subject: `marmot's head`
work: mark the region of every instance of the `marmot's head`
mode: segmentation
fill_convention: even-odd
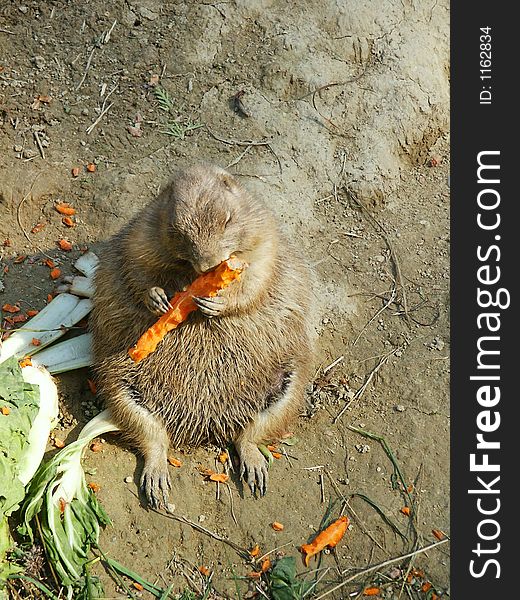
[[[232,255],[243,255],[244,259],[270,236],[274,234],[273,216],[261,201],[252,198],[232,175],[223,169],[212,165],[202,164],[178,172],[164,192],[169,243],[175,256],[191,263],[194,269],[200,273],[210,270]]]

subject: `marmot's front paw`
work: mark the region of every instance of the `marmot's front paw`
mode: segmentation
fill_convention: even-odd
[[[219,296],[214,297],[194,297],[193,299],[196,304],[203,314],[208,317],[213,317],[221,315],[224,310],[227,306],[227,298]]]
[[[163,508],[168,509],[169,503],[169,494],[171,487],[170,478],[166,463],[163,468],[153,464],[145,464],[140,483],[140,489],[146,499],[148,505],[152,508],[158,509]]]
[[[264,495],[266,491],[268,480],[268,464],[265,458],[257,447],[251,443],[242,443],[237,449],[240,459],[240,477],[245,479],[253,494],[257,486],[260,495]]]
[[[159,316],[165,313],[172,308],[165,290],[159,287],[153,287],[149,289],[147,294],[145,298],[145,304],[150,311],[154,314]]]

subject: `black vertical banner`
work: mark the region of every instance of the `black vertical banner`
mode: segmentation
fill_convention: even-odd
[[[518,553],[519,516],[513,510],[519,503],[515,484],[519,481],[520,421],[515,419],[520,375],[517,300],[513,285],[520,257],[520,231],[516,208],[519,192],[513,189],[514,174],[520,172],[520,151],[512,148],[517,139],[519,117],[517,107],[513,105],[519,68],[516,63],[515,41],[519,36],[510,2],[452,2],[451,9],[451,92],[452,96],[451,145],[452,154],[451,193],[452,384],[451,393],[452,521],[451,532],[452,571],[451,597],[457,600],[480,598],[499,599],[519,596],[517,570],[509,566]]]

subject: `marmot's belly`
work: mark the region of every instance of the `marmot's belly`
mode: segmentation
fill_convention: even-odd
[[[174,445],[197,445],[212,442],[222,445],[234,438],[238,432],[262,410],[276,400],[282,390],[288,357],[284,357],[280,342],[280,334],[265,329],[256,331],[254,336],[228,322],[225,326],[194,320],[167,335],[153,354],[139,364],[135,380],[135,386],[144,404],[163,420],[167,427]]]

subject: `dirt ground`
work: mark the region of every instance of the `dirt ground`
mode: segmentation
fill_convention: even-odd
[[[307,1],[296,3],[256,0],[171,2],[154,0],[93,0],[89,2],[6,0],[0,6],[0,304],[19,302],[23,309],[40,309],[56,286],[42,260],[51,256],[66,276],[85,247],[94,251],[160,189],[175,168],[205,159],[230,169],[251,192],[265,197],[316,270],[315,300],[319,317],[316,377],[309,387],[309,409],[294,426],[298,444],[280,447],[285,455],[270,468],[270,488],[265,498],[254,498],[233,475],[227,487],[204,481],[196,466],[215,467],[218,448],[175,452],[183,467],[171,468],[175,513],[247,549],[257,544],[274,560],[283,554],[297,557],[298,571],[305,571],[298,550],[318,529],[331,499],[336,517],[344,503],[352,525],[337,549],[321,558],[322,578],[310,596],[319,596],[357,571],[436,542],[432,528],[449,533],[449,81],[448,2]],[[212,574],[213,594],[250,598],[259,582],[241,579],[253,569],[229,546],[190,526],[142,508],[136,493],[141,464],[135,454],[109,435],[101,453],[88,452],[85,463],[89,478],[100,485],[99,497],[114,523],[100,537],[103,551],[151,581],[201,593],[207,580],[197,568],[205,565]],[[372,584],[380,586],[380,598],[449,596],[449,543],[416,556],[410,578],[398,568],[408,565],[403,559],[358,578],[330,596],[347,597]],[[71,440],[93,411],[87,369],[59,376],[63,428],[55,435]],[[394,488],[393,465],[380,443],[351,430],[349,426],[382,436],[393,453],[414,501],[411,520],[399,510],[406,504],[401,490]],[[78,210],[70,229],[53,207],[57,201],[69,202]],[[108,598],[126,597],[100,567]],[[55,243],[62,238],[73,242],[72,252],[61,252]],[[393,531],[381,512],[403,532],[403,538]],[[427,579],[434,585],[427,593],[419,590]],[[284,530],[276,533],[269,524],[283,522]]]

